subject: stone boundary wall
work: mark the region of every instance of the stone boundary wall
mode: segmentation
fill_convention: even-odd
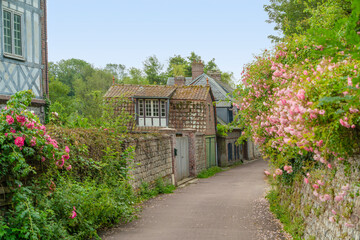
[[[305,184],[303,181],[296,183],[294,191],[290,196],[285,194],[281,196],[282,202],[286,201],[286,198],[291,198],[291,203],[288,210],[301,216],[304,220],[304,239],[321,239],[332,240],[339,239],[360,240],[360,154],[348,160],[350,165],[344,162],[338,164],[336,173],[329,169],[315,170],[310,173],[309,184]],[[313,185],[321,175],[325,175],[325,185],[320,187],[318,191],[319,196],[315,196]],[[327,201],[321,201],[320,196],[328,193],[332,198]],[[336,201],[335,197],[345,192],[345,195],[341,201]],[[350,189],[344,191],[344,187],[349,184]],[[330,221],[330,217],[334,217],[335,221]]]
[[[141,137],[137,139],[128,139],[126,142],[126,146],[135,146],[135,155],[134,159],[131,164],[131,168],[130,173],[132,177],[131,183],[134,188],[139,188],[142,182],[146,182],[151,183],[155,182],[157,179],[162,178],[169,183],[171,183],[173,167],[172,166],[172,137],[168,135],[164,135],[160,136],[147,136]]]
[[[198,175],[202,170],[206,169],[206,146],[205,135],[200,133],[196,133],[198,134],[195,134],[195,144],[196,142],[195,151],[196,170],[195,174]]]

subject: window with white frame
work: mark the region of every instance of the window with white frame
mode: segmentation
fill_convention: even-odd
[[[139,101],[139,116],[143,117],[144,115],[144,104],[142,99],[140,100]]]
[[[166,101],[162,100],[161,103],[161,117],[166,117]]]
[[[19,57],[23,58],[23,45],[22,34],[23,30],[22,23],[22,14],[12,10],[7,9],[3,9],[3,27],[4,49],[4,54],[10,56]]]
[[[137,104],[138,102],[138,119],[137,121],[139,126],[167,126],[168,119],[167,118],[167,103],[165,100],[159,99],[138,99]]]
[[[151,117],[152,115],[152,104],[151,100],[146,100],[145,103],[146,111],[146,115],[147,117]]]

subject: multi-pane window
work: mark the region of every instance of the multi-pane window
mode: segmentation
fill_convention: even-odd
[[[139,116],[144,116],[144,105],[143,100],[139,100]]]
[[[153,115],[154,117],[158,117],[159,115],[159,101],[157,100],[153,100]]]
[[[22,57],[23,55],[22,42],[22,18],[21,14],[16,13],[13,11],[8,10],[4,10],[3,13],[3,22],[4,28],[3,26],[4,42],[4,51],[5,53],[13,55]]]
[[[166,102],[165,101],[161,101],[161,117],[166,117]]]
[[[152,104],[151,100],[146,100],[145,103],[146,111],[146,115],[147,117],[151,117],[152,115]]]

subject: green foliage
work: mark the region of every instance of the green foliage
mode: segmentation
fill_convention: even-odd
[[[0,132],[2,132],[0,139],[0,163],[1,167],[0,178],[11,189],[12,199],[10,209],[0,219],[0,237],[6,236],[6,239],[85,239],[98,238],[97,229],[117,223],[129,221],[133,218],[134,208],[137,198],[128,182],[130,177],[128,173],[130,162],[133,158],[134,147],[125,147],[121,140],[121,136],[104,129],[65,129],[54,126],[46,129],[31,112],[25,111],[33,96],[30,90],[15,94],[8,102],[7,109],[2,110],[0,116]],[[159,192],[166,192],[167,188],[159,183]],[[24,138],[24,142],[14,142],[14,138]],[[53,139],[49,136],[54,134],[59,141]]]
[[[217,135],[224,137],[228,136],[227,135],[228,130],[229,132],[229,126],[227,125],[217,124]]]
[[[293,212],[289,209],[290,205],[288,204],[281,203],[279,199],[281,199],[279,190],[272,189],[266,196],[270,204],[270,211],[274,213],[284,226],[284,230],[291,234],[292,235],[294,239],[302,239],[302,237],[304,233],[304,219],[300,216],[294,216],[294,212]]]
[[[169,183],[165,183],[163,179],[162,178],[158,178],[155,182],[153,186],[149,183],[145,182],[142,182],[139,188],[139,192],[138,193],[141,200],[146,200],[154,197],[158,195],[159,194],[168,194],[173,193],[173,192],[176,188],[175,186]]]
[[[155,55],[147,58],[143,63],[144,67],[144,71],[146,75],[146,78],[149,83],[150,84],[161,85],[165,85],[167,80],[167,78],[166,74],[162,72],[163,66],[159,61]]]
[[[208,178],[215,175],[215,174],[223,171],[223,169],[217,166],[213,166],[215,167],[212,167],[208,169],[203,170],[199,173],[197,177],[200,178]]]

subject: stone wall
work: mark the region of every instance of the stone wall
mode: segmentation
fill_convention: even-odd
[[[360,239],[360,161],[360,155],[349,159],[348,162],[341,162],[337,164],[337,170],[323,169],[311,171],[309,179],[309,184],[305,184],[302,179],[295,186],[294,192],[290,195],[283,192],[281,197],[283,204],[287,198],[291,198],[291,203],[289,207],[290,211],[304,219],[304,239],[323,239],[330,240],[335,239]],[[317,191],[319,195],[315,197],[312,185],[323,176],[325,185],[320,187]],[[330,200],[325,201],[320,198],[326,194],[330,194]],[[344,192],[343,200],[336,201],[335,196],[340,196]],[[343,187],[349,184],[349,190]],[[331,221],[333,217],[335,221]]]
[[[200,173],[202,170],[206,169],[206,146],[205,135],[200,133],[197,133],[195,136],[196,147],[195,151],[196,171],[196,175]]]
[[[141,184],[141,182],[145,182],[152,183],[159,178],[162,178],[170,183],[172,178],[173,169],[172,164],[172,137],[168,135],[156,136],[152,136],[146,135],[137,139],[128,139],[126,143],[127,146],[135,146],[135,157],[132,164],[132,169],[130,170],[130,174],[133,175],[132,184],[137,189]]]

